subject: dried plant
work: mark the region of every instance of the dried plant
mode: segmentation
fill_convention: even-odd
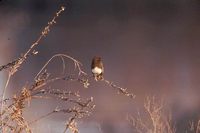
[[[38,44],[39,46],[40,41],[49,33],[50,29],[56,22],[56,20],[59,16],[65,9],[65,8],[63,5],[56,14],[48,24],[42,31],[40,35],[27,51],[23,54],[17,59],[5,65],[1,66],[0,67],[0,71],[4,70],[8,70],[8,78],[5,86],[2,93],[2,102],[5,99],[5,95],[7,87],[9,83],[11,76],[15,74],[23,63],[24,63],[29,56],[38,54],[38,52],[34,49]],[[1,112],[2,114],[3,104],[4,102],[1,103]]]
[[[48,24],[42,31],[40,35],[36,40],[25,53],[15,60],[7,64],[0,67],[0,71],[5,70],[8,72],[8,78],[4,87],[1,98],[0,127],[0,131],[3,133],[11,132],[9,133],[21,133],[23,132],[32,133],[31,125],[45,118],[58,113],[69,114],[66,118],[66,123],[63,131],[64,133],[68,130],[74,133],[78,133],[79,131],[77,127],[77,119],[89,116],[92,112],[95,106],[93,103],[93,97],[87,98],[82,98],[78,92],[73,92],[68,89],[67,90],[50,88],[49,87],[51,84],[59,81],[72,81],[83,85],[84,88],[89,88],[91,76],[82,70],[82,66],[81,62],[70,56],[65,54],[57,54],[51,57],[44,65],[35,77],[32,84],[26,85],[22,88],[20,92],[12,95],[14,96],[10,98],[5,98],[6,90],[9,83],[10,79],[19,69],[25,61],[29,58],[27,57],[37,55],[38,53],[35,48],[39,45],[41,40],[48,35],[51,27],[56,24],[56,20],[65,9],[66,8],[62,6],[56,14]],[[38,99],[53,99],[65,103],[61,105],[68,105],[67,108],[63,106],[59,107],[56,106],[55,109],[35,119],[30,121],[25,118],[24,113],[26,108],[30,107],[32,102]],[[59,76],[54,77],[48,72],[47,67],[51,61],[57,58],[61,58],[63,62],[63,73]],[[118,86],[109,81],[104,79],[103,81],[112,88],[117,89],[119,93],[129,97],[134,98],[135,96],[127,91],[127,89]],[[64,73],[65,69],[66,60],[71,61],[74,65],[74,72],[75,74],[71,75],[67,73]]]
[[[56,20],[64,10],[65,8],[62,6],[60,10],[56,14],[46,27],[42,30],[41,34],[38,38],[25,53],[17,59],[7,64],[0,67],[0,71],[4,70],[8,70],[8,78],[2,93],[1,106],[1,114],[0,112],[1,119],[0,128],[1,132],[16,132],[18,133],[23,132],[32,133],[30,125],[52,114],[60,112],[72,114],[66,127],[65,130],[69,129],[73,132],[78,132],[77,128],[75,125],[75,120],[82,117],[90,115],[90,114],[94,107],[93,103],[93,97],[87,100],[83,100],[77,92],[54,90],[53,89],[49,90],[45,88],[49,83],[55,82],[59,80],[75,80],[87,87],[88,85],[87,81],[83,78],[78,78],[82,76],[80,75],[85,75],[81,68],[81,63],[73,58],[67,55],[61,54],[54,55],[44,66],[39,72],[36,76],[32,85],[24,87],[19,94],[14,94],[12,98],[6,98],[5,100],[5,95],[7,87],[9,83],[11,76],[15,74],[24,62],[29,56],[38,54],[35,48],[45,36],[49,33],[50,29],[56,22]],[[47,94],[49,98],[53,98],[65,102],[69,102],[72,108],[68,108],[56,107],[52,112],[45,114],[47,115],[42,116],[35,120],[28,122],[24,117],[23,113],[25,108],[29,106],[31,101],[34,99],[42,98],[46,98]],[[56,57],[65,58],[69,59],[73,61],[75,65],[75,69],[78,68],[78,77],[65,76],[50,78],[50,74],[45,70],[46,66]]]
[[[175,129],[172,124],[172,122],[171,113],[164,108],[164,104],[163,100],[157,99],[154,97],[147,97],[144,104],[144,108],[145,110],[148,115],[148,119],[150,119],[150,120],[149,124],[145,119],[141,117],[140,112],[138,112],[138,116],[137,117],[129,116],[127,118],[128,120],[132,125],[136,131],[136,132],[141,133],[175,133]]]
[[[135,98],[136,96],[136,95],[127,91],[127,88],[123,88],[119,86],[118,86],[112,82],[105,79],[101,80],[105,82],[105,83],[118,91],[118,94],[122,94],[123,95],[131,98]]]
[[[84,72],[82,68],[82,63],[74,58],[68,55],[64,54],[57,54],[52,56],[44,65],[39,71],[36,75],[34,79],[32,84],[27,85],[23,87],[19,93],[15,94],[10,98],[5,98],[6,90],[9,84],[11,78],[21,67],[24,62],[27,61],[28,57],[38,55],[36,48],[40,43],[42,39],[48,35],[52,26],[56,24],[57,19],[66,8],[62,6],[56,13],[53,17],[44,28],[39,36],[32,44],[25,53],[18,58],[12,61],[5,65],[0,66],[0,72],[4,70],[8,71],[8,77],[2,92],[0,103],[1,107],[0,112],[0,132],[5,133],[20,133],[24,132],[31,133],[33,132],[31,126],[35,123],[41,120],[51,116],[59,113],[68,114],[65,119],[66,119],[65,125],[63,125],[63,133],[65,133],[69,130],[73,133],[78,133],[77,120],[82,118],[87,117],[91,114],[95,107],[93,101],[93,97],[88,98],[84,98],[77,92],[73,92],[68,89],[63,90],[63,88],[59,89],[49,88],[50,84],[60,81],[64,81],[75,82],[81,84],[84,88],[88,88],[90,84],[91,76]],[[160,99],[156,99],[155,97],[147,97],[144,104],[144,109],[148,117],[147,119],[141,116],[140,111],[136,117],[130,116],[126,117],[133,127],[135,132],[142,133],[175,133],[176,131],[172,123],[171,113],[165,107],[164,101]],[[40,99],[53,99],[60,102],[65,103],[61,105],[68,105],[67,107],[63,106],[55,106],[55,108],[49,112],[33,120],[27,120],[24,115],[25,109],[31,106],[31,103],[35,100]],[[63,72],[60,76],[54,77],[48,72],[47,67],[50,63],[52,61],[57,58],[61,58],[63,62]],[[129,92],[126,88],[123,88],[110,81],[106,79],[101,79],[102,82],[116,90],[118,93],[131,98],[135,98],[134,94]],[[64,73],[65,69],[65,60],[71,61],[74,65],[74,71],[76,74],[71,75],[67,73]],[[190,122],[190,131],[197,133],[200,133],[200,119],[197,124]]]
[[[192,121],[193,122],[189,122],[190,126],[189,131],[193,133],[200,133],[200,120],[198,120],[197,123],[196,123]],[[187,131],[185,132],[187,133]]]
[[[69,129],[74,133],[78,131],[77,127],[76,126],[76,119],[79,119],[85,116],[89,116],[94,108],[93,99],[92,97],[86,100],[82,99],[78,92],[64,91],[62,91],[58,89],[47,89],[47,85],[53,82],[55,82],[61,80],[76,81],[79,83],[83,84],[84,87],[86,87],[86,80],[83,78],[86,73],[81,69],[80,62],[67,55],[59,54],[61,55],[56,55],[51,58],[38,73],[32,85],[24,87],[18,95],[16,94],[10,99],[6,99],[11,103],[10,105],[4,104],[1,114],[1,125],[0,125],[2,132],[20,132],[18,133],[25,131],[29,133],[31,133],[31,130],[30,125],[44,118],[56,113],[66,113],[71,114],[71,116],[67,122],[65,130]],[[72,106],[70,108],[58,107],[57,107],[52,111],[30,122],[26,121],[26,120],[23,115],[23,112],[25,108],[29,106],[31,101],[34,99],[45,99],[48,97],[49,99],[53,99],[58,100],[62,102],[69,103],[67,104]],[[45,68],[54,57],[57,57],[55,56],[60,56],[65,57],[72,60],[74,63],[78,71],[78,73],[76,77],[70,76],[63,76],[50,78],[50,75]]]

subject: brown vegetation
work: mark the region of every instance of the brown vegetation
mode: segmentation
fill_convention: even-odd
[[[1,117],[0,126],[0,130],[4,133],[9,132],[18,133],[25,132],[30,133],[32,132],[31,125],[37,122],[42,119],[54,114],[58,113],[69,114],[66,120],[65,128],[63,130],[64,133],[69,129],[72,133],[78,133],[78,130],[76,120],[85,117],[89,116],[92,112],[95,106],[93,103],[93,97],[87,98],[82,98],[79,92],[73,92],[69,90],[65,91],[57,89],[48,88],[48,85],[56,82],[61,80],[70,81],[68,82],[74,81],[83,85],[84,88],[87,88],[90,84],[89,82],[90,76],[82,70],[82,65],[79,61],[68,55],[62,54],[57,54],[51,57],[45,64],[35,77],[33,83],[29,85],[25,85],[18,94],[13,94],[13,98],[5,98],[6,91],[11,77],[20,69],[21,69],[24,62],[27,61],[28,57],[37,55],[39,52],[34,49],[38,46],[43,38],[47,36],[49,32],[51,27],[55,24],[57,19],[60,15],[66,8],[62,6],[45,28],[42,31],[40,35],[37,40],[33,43],[27,51],[18,58],[16,60],[12,61],[6,65],[0,66],[0,71],[4,70],[8,72],[8,78],[2,93],[1,100],[1,106],[0,119]],[[39,117],[39,118],[29,121],[24,117],[25,108],[28,108],[35,99],[54,99],[69,105],[70,107],[67,108],[63,107],[55,107],[55,109],[48,113]],[[71,60],[74,64],[74,71],[78,74],[74,75],[70,75],[65,73],[57,77],[52,77],[50,73],[46,69],[50,62],[57,57],[61,58],[63,62],[63,69],[65,69],[65,60]],[[129,97],[134,98],[134,95],[127,92],[127,90],[114,84],[114,83],[107,80],[103,80],[104,83],[110,86],[115,89],[120,93],[124,95]]]

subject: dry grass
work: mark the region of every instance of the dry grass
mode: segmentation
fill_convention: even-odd
[[[136,116],[128,115],[127,118],[128,121],[131,125],[134,131],[134,133],[136,132],[137,133],[178,133],[174,124],[176,122],[172,121],[172,115],[170,109],[166,107],[166,104],[163,99],[159,98],[154,97],[156,96],[148,97],[150,96],[146,97],[144,104],[144,109],[145,113],[141,112],[143,111],[138,111]],[[200,133],[200,120],[196,121],[198,122],[189,122],[189,126],[184,133]]]
[[[190,124],[190,128],[189,131],[193,133],[200,133],[200,118],[197,122],[197,123],[192,122],[188,123]],[[186,133],[187,133],[187,132],[186,131]]]
[[[22,68],[22,64],[27,60],[29,56],[33,56],[38,55],[39,52],[34,49],[39,45],[41,40],[48,35],[51,27],[55,24],[57,19],[60,15],[66,8],[62,6],[51,20],[47,25],[42,31],[40,35],[36,40],[25,53],[15,60],[7,64],[0,67],[0,71],[4,70],[8,72],[8,78],[2,93],[1,99],[0,126],[0,131],[3,133],[11,132],[9,133],[21,133],[23,132],[32,133],[32,125],[40,120],[50,116],[57,113],[70,114],[66,118],[66,123],[63,129],[63,133],[69,130],[74,133],[79,133],[76,120],[84,117],[88,117],[92,112],[95,106],[93,103],[93,97],[87,98],[82,98],[78,92],[73,92],[69,90],[65,91],[61,89],[52,89],[47,86],[51,84],[62,80],[67,81],[74,81],[78,83],[83,85],[84,88],[88,88],[90,84],[89,81],[92,77],[82,70],[82,65],[79,61],[68,55],[64,54],[57,54],[53,56],[48,60],[35,77],[32,84],[24,86],[19,93],[15,94],[10,98],[5,98],[6,91],[11,78],[18,70]],[[64,103],[69,105],[68,108],[64,107],[55,107],[55,109],[33,120],[29,121],[24,116],[25,109],[30,107],[32,102],[37,99],[53,99]],[[61,58],[63,62],[63,74],[57,77],[52,77],[50,73],[47,71],[47,67],[51,61],[55,60],[57,58]],[[135,96],[127,91],[127,89],[120,87],[116,85],[112,82],[107,80],[103,80],[104,83],[108,85],[112,88],[117,89],[119,93],[129,97],[134,98]],[[74,72],[78,74],[75,75],[70,75],[64,72],[65,68],[66,60],[71,61],[74,65]]]
[[[32,55],[36,55],[38,52],[34,49],[38,44],[39,46],[40,41],[49,33],[50,29],[56,22],[56,20],[59,16],[65,9],[66,8],[62,6],[60,10],[57,12],[56,13],[56,14],[48,24],[42,31],[40,35],[27,51],[21,56],[17,59],[7,64],[0,67],[0,71],[4,70],[8,70],[8,78],[5,86],[2,93],[2,100],[6,99],[5,98],[5,95],[7,87],[9,83],[11,76],[15,74],[23,63],[27,60],[28,57]],[[2,114],[3,104],[5,102],[2,102],[1,107],[1,112]]]
[[[140,112],[138,112],[138,116],[134,117],[132,116],[128,116],[127,118],[128,120],[134,128],[134,130],[138,133],[175,133],[175,128],[172,123],[171,113],[165,108],[163,100],[159,99],[157,99],[154,97],[147,97],[145,101],[144,106],[145,111],[147,114],[148,118],[142,118],[140,114]]]
[[[53,56],[44,66],[39,72],[36,76],[32,85],[27,86],[23,87],[19,94],[14,94],[12,98],[5,98],[6,90],[9,83],[11,77],[16,73],[23,63],[27,60],[29,56],[37,55],[38,53],[35,48],[40,42],[43,38],[47,36],[49,32],[51,27],[56,24],[56,20],[64,10],[65,8],[62,6],[45,28],[42,30],[41,34],[38,38],[25,53],[17,59],[7,64],[0,67],[0,71],[7,70],[9,75],[2,94],[1,105],[1,114],[0,112],[1,120],[0,127],[1,132],[5,133],[9,132],[18,133],[24,132],[31,133],[32,131],[30,126],[34,123],[44,118],[56,113],[66,113],[71,114],[70,120],[66,119],[66,125],[63,132],[69,129],[74,133],[78,132],[75,120],[81,118],[85,116],[89,116],[95,106],[91,103],[94,101],[92,97],[85,100],[76,92],[56,90],[52,89],[47,89],[46,86],[51,83],[61,80],[75,80],[80,83],[85,87],[89,86],[88,85],[87,81],[79,77],[86,75],[81,68],[81,63],[70,56],[63,54],[58,54]],[[35,99],[42,99],[46,98],[46,97],[64,102],[68,102],[71,107],[67,108],[57,107],[52,111],[32,121],[27,121],[23,114],[24,114],[24,109],[29,107],[31,102]],[[50,78],[50,73],[48,73],[46,69],[47,65],[56,57],[60,57],[64,60],[64,58],[71,60],[75,66],[75,70],[79,70],[78,71],[77,77],[73,77],[69,76],[68,77],[64,76]]]

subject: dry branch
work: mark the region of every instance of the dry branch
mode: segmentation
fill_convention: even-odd
[[[150,124],[153,126],[149,126],[149,122],[148,124],[146,119],[145,121],[143,118],[141,118],[139,111],[137,117],[130,116],[129,115],[127,119],[138,133],[175,133],[175,129],[173,125],[172,124],[171,115],[169,111],[166,111],[165,107],[164,109],[164,103],[162,99],[157,99],[154,97],[147,97],[144,104],[144,108],[146,112],[147,112],[149,117],[148,117],[150,120]]]

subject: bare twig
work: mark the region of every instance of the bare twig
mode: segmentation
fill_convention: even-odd
[[[163,100],[157,99],[154,97],[147,97],[144,104],[145,111],[147,112],[149,116],[150,122],[152,125],[152,127],[148,125],[149,124],[145,121],[147,120],[143,120],[140,115],[137,117],[128,116],[128,120],[136,130],[136,132],[141,133],[175,133],[175,129],[172,125],[171,119],[170,117],[170,113],[164,111],[164,104]]]
[[[189,123],[190,125],[190,131],[196,133],[200,133],[200,120],[198,120],[197,123],[193,122],[193,121]]]
[[[82,111],[86,108],[90,108],[88,109],[93,110],[95,106],[93,104],[91,107],[90,103],[93,102],[93,98],[92,97],[88,100],[86,101],[88,102],[83,103],[79,102],[79,105],[80,107],[76,109],[76,110],[73,116],[69,118],[68,123],[67,121],[66,126],[63,132],[64,133],[69,129],[74,133],[78,133],[79,131],[76,124],[75,120],[79,118],[81,118],[86,115],[88,115],[91,113],[87,111],[85,112],[86,111]]]
[[[39,72],[34,79],[36,80],[39,75],[40,75],[42,71],[44,71],[47,66],[53,59],[57,57],[61,57],[63,61],[63,58],[67,58],[73,61],[74,63],[75,68],[78,68],[79,74],[79,75],[83,74],[86,75],[86,73],[81,69],[81,65],[83,65],[78,61],[72,57],[68,55],[64,54],[57,54],[53,56],[45,63],[45,64]],[[64,64],[63,68],[63,70],[65,66]]]
[[[127,89],[128,88],[123,88],[118,86],[112,82],[105,79],[101,80],[103,81],[110,86],[115,89],[117,89],[118,93],[121,94],[125,95],[126,96],[131,98],[135,98],[137,96],[133,94],[128,92]]]

